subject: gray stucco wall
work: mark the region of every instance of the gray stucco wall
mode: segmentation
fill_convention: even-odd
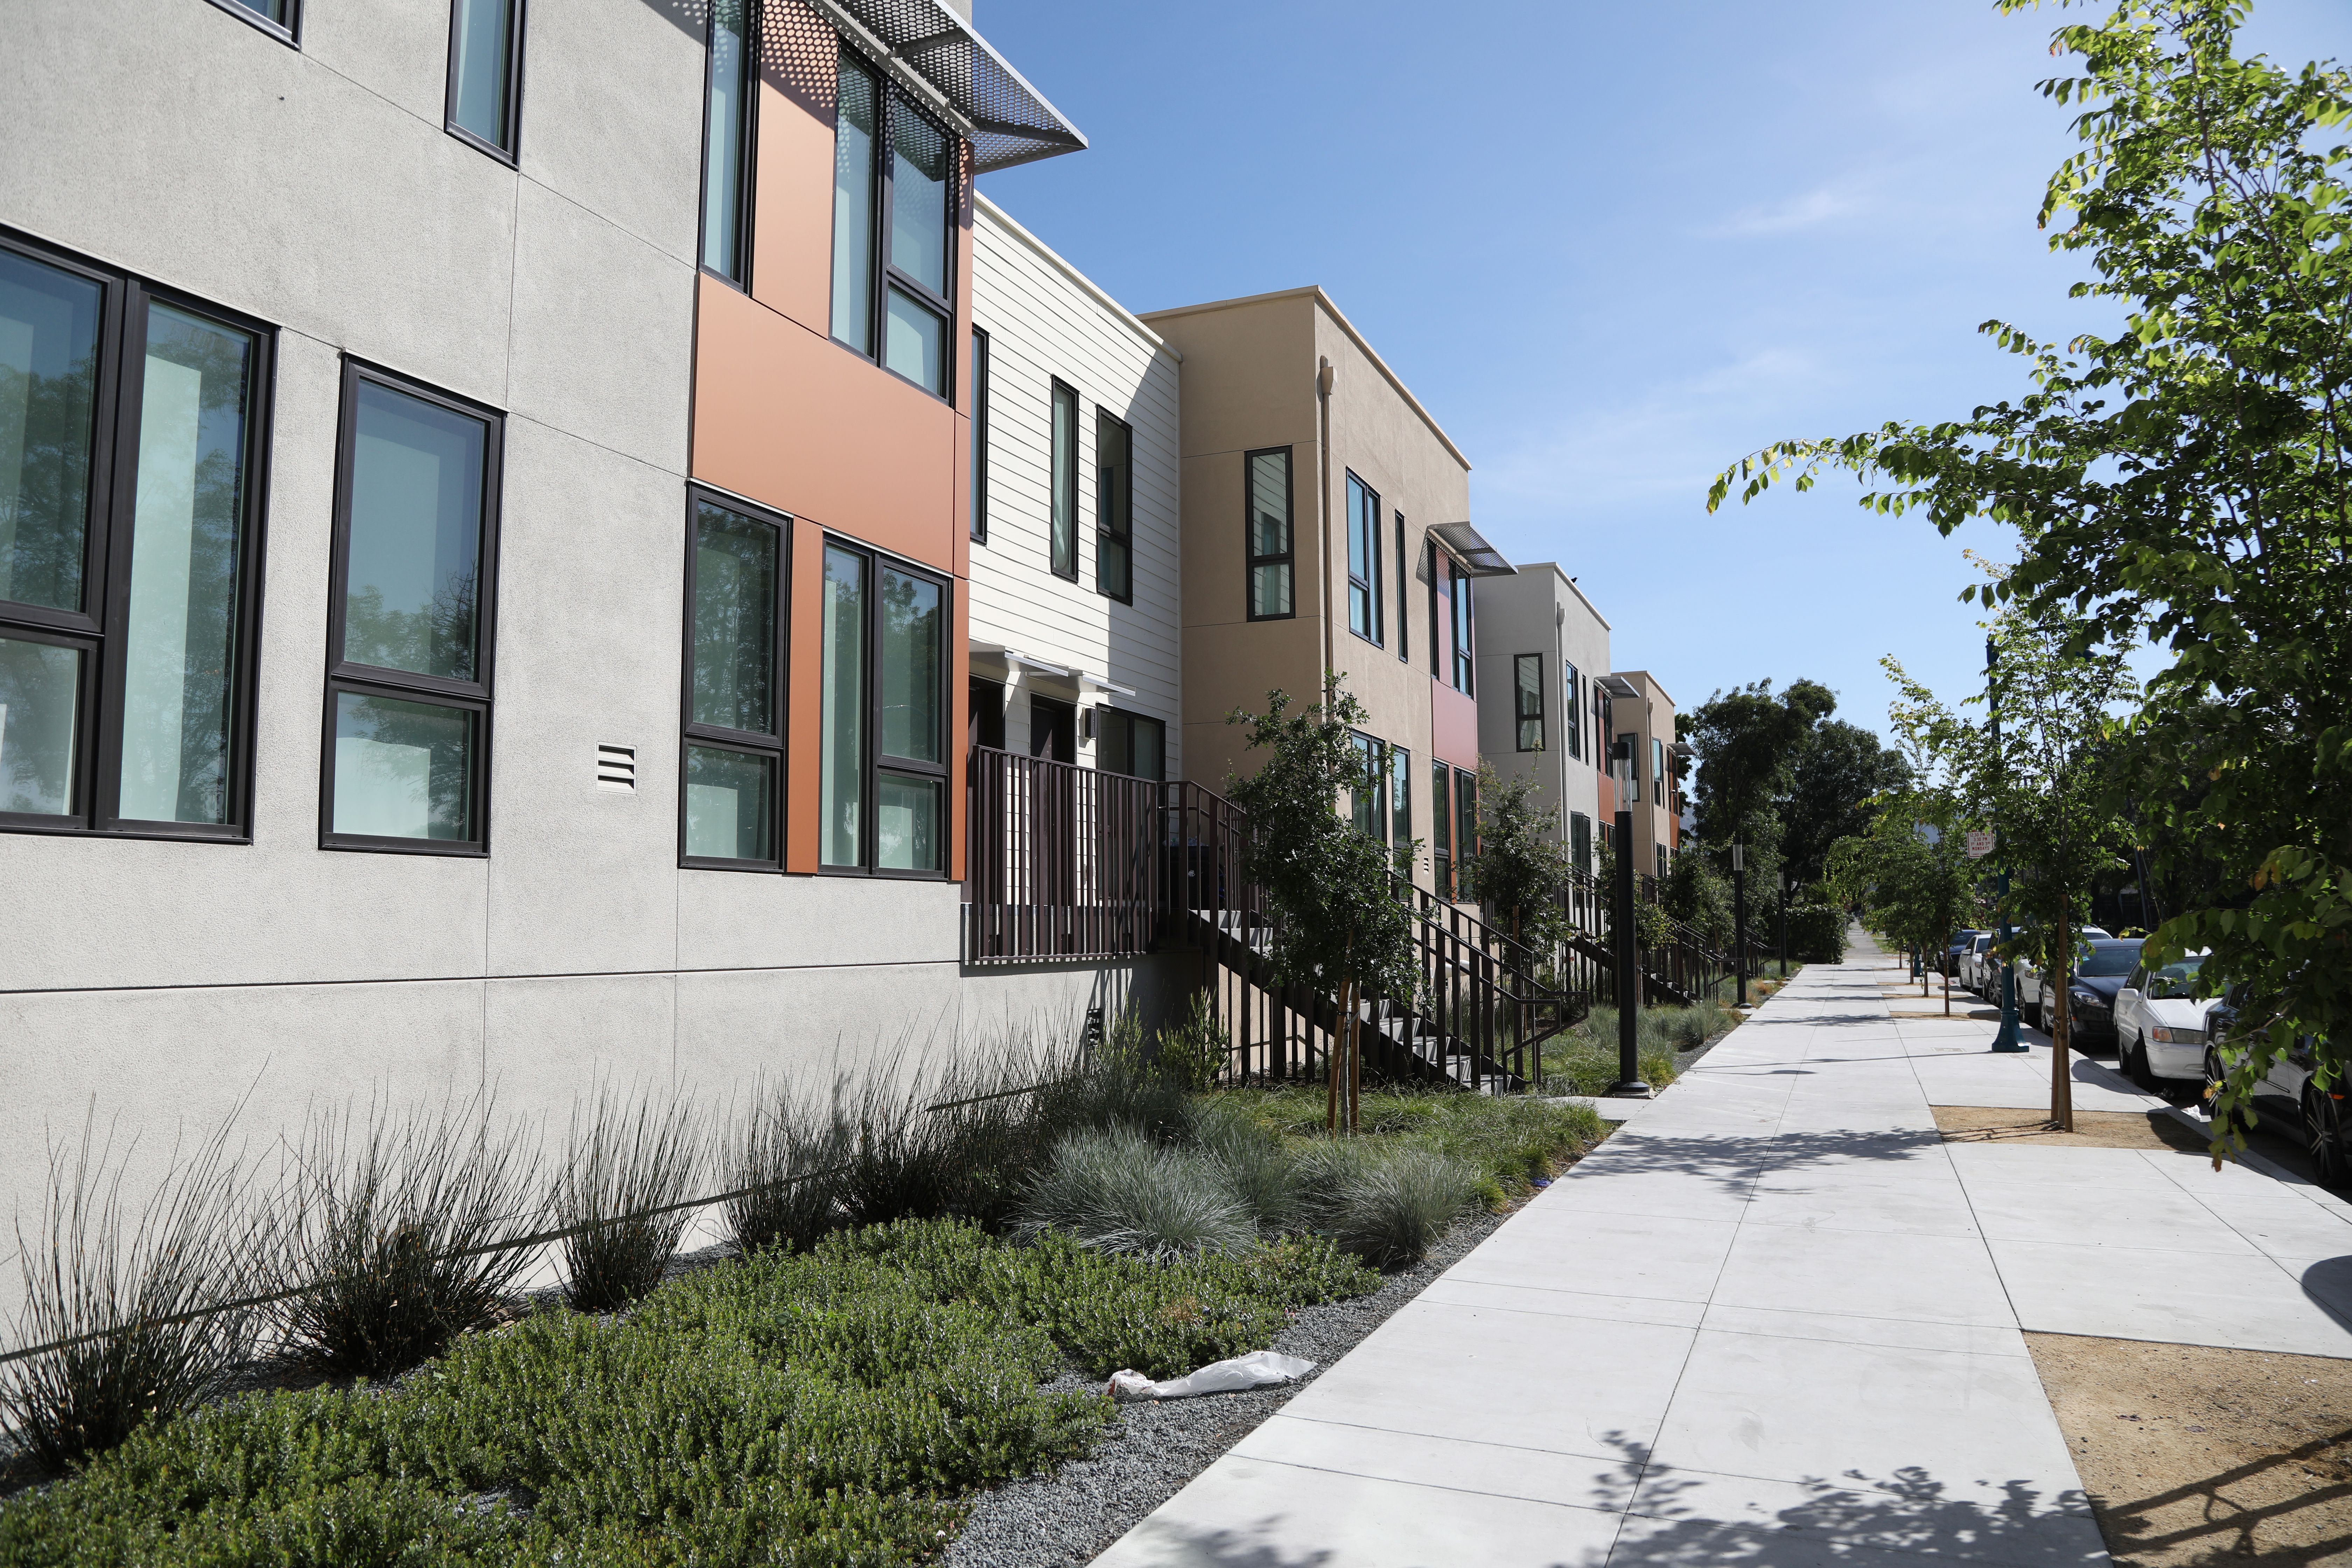
[[[6,1209],[38,1198],[50,1139],[77,1137],[87,1115],[140,1148],[128,1192],[140,1190],[178,1132],[207,1131],[242,1100],[246,1141],[264,1144],[320,1097],[406,1096],[494,1082],[506,1108],[558,1114],[600,1072],[722,1093],[757,1071],[819,1072],[880,1044],[965,1041],[1008,1026],[1071,1030],[1088,1005],[1157,1004],[1162,965],[968,973],[959,966],[956,886],[751,876],[677,868],[680,608],[704,58],[698,7],[667,0],[555,0],[529,6],[518,170],[443,131],[449,0],[310,0],[298,51],[202,0],[0,0],[1,224],[278,325],[260,642],[254,842],[239,846],[0,834],[0,1313],[18,1292]],[[507,411],[488,858],[324,852],[316,846],[339,363],[346,353]],[[637,748],[635,794],[596,788],[599,743]]]

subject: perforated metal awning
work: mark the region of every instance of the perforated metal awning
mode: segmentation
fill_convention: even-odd
[[[853,43],[879,60],[894,79],[973,143],[977,172],[983,174],[1087,148],[1087,139],[943,0],[808,0]]]
[[[1464,574],[1475,577],[1517,574],[1517,569],[1483,538],[1467,521],[1435,525],[1430,531],[1454,557]]]

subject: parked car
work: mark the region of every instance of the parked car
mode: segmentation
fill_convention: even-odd
[[[1986,966],[1986,956],[1989,947],[1996,939],[1996,932],[1978,931],[1958,956],[1956,978],[1960,988],[1972,992],[1980,991],[1980,975]]]
[[[1956,931],[1949,942],[1939,965],[1939,973],[1947,976],[1957,977],[1961,955],[1971,949],[1976,937],[1993,934],[1977,927]]]
[[[2050,1019],[2042,1011],[2039,999],[2042,987],[2043,975],[2038,964],[2031,958],[2022,956],[2013,961],[2012,970],[2015,979],[2017,1004],[2021,1016],[2035,1027],[2046,1029]],[[2103,928],[2091,924],[2078,929],[2076,934],[2081,942],[2116,940]],[[1990,977],[1986,994],[1989,999],[1999,1002],[1997,969]]]
[[[2252,1107],[2258,1122],[2299,1134],[2309,1154],[2315,1177],[2326,1185],[2341,1188],[2352,1184],[2352,1121],[2347,1121],[2345,1100],[2347,1086],[2340,1081],[2324,1091],[2314,1085],[2315,1061],[2312,1037],[2304,1037],[2291,1048],[2278,1053],[2257,1088]],[[2232,984],[2207,1013],[2208,1044],[2203,1057],[2207,1110],[2222,1075],[2230,1040],[2249,1010],[2243,986]]]
[[[2118,992],[2137,966],[2142,945],[2141,939],[2092,939],[2078,954],[2070,979],[2070,1045],[2116,1038],[2114,1011]],[[2051,976],[2033,969],[2028,992],[2025,975],[2020,977],[2020,1003],[2035,1026],[2048,1032],[2055,1023],[2055,988]]]
[[[2195,982],[2205,954],[2201,952],[2151,970],[2144,962],[2137,965],[2116,995],[2113,1015],[2120,1064],[2127,1078],[2145,1088],[2204,1080],[2207,1016],[2218,999],[2193,995]]]

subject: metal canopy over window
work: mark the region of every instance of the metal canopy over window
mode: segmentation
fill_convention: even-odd
[[[983,174],[1087,148],[1087,139],[942,0],[812,0],[812,4],[853,42],[882,62],[899,85],[951,124],[973,144],[974,174]]]
[[[1515,575],[1518,570],[1483,538],[1469,522],[1433,525],[1430,531],[1454,559],[1461,574],[1474,577]]]

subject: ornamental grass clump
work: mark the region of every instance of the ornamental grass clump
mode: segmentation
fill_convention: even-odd
[[[695,1105],[680,1097],[657,1104],[652,1093],[625,1095],[604,1083],[586,1108],[575,1105],[568,1153],[550,1192],[549,1207],[557,1228],[567,1232],[560,1251],[566,1301],[577,1311],[615,1311],[651,1290],[666,1275],[690,1215],[682,1205],[702,1190],[707,1122]]]
[[[838,1126],[812,1098],[785,1085],[757,1089],[735,1131],[727,1153],[727,1187],[735,1194],[723,1205],[724,1223],[736,1249],[742,1252],[775,1248],[806,1250],[839,1222],[838,1181],[845,1152]]]
[[[1226,1185],[1265,1235],[1277,1235],[1298,1228],[1301,1195],[1297,1162],[1280,1138],[1230,1099],[1213,1096],[1198,1099],[1191,1109],[1186,1142],[1219,1167]]]
[[[519,1126],[497,1117],[489,1096],[391,1108],[378,1103],[362,1120],[349,1108],[317,1111],[299,1149],[290,1152],[277,1205],[280,1221],[268,1255],[270,1289],[284,1297],[267,1309],[276,1335],[295,1360],[333,1375],[387,1378],[441,1352],[457,1335],[496,1321],[530,1259],[529,1250],[494,1245],[532,1230],[542,1210],[535,1198],[535,1149]]]
[[[1474,1166],[1433,1149],[1412,1144],[1384,1148],[1355,1142],[1321,1144],[1301,1158],[1306,1215],[1315,1232],[1375,1268],[1398,1267],[1419,1261],[1454,1220],[1480,1199],[1480,1173]]]
[[[226,1127],[201,1144],[184,1167],[173,1153],[166,1184],[133,1217],[121,1190],[131,1150],[115,1158],[110,1142],[93,1147],[93,1129],[87,1121],[77,1154],[51,1146],[45,1211],[36,1234],[16,1229],[24,1292],[10,1340],[16,1347],[53,1346],[0,1366],[0,1415],[12,1438],[37,1464],[57,1471],[123,1441],[149,1423],[180,1413],[215,1394],[251,1351],[258,1320],[251,1307],[200,1313],[200,1310],[257,1294],[261,1247],[247,1174],[226,1148]]]
[[[1034,1182],[1016,1209],[1016,1233],[1033,1237],[1047,1230],[1066,1231],[1099,1251],[1162,1259],[1203,1252],[1233,1252],[1258,1239],[1257,1221],[1234,1190],[1223,1165],[1213,1155],[1159,1143],[1132,1129],[1073,1133],[1055,1146],[1050,1165]]]

